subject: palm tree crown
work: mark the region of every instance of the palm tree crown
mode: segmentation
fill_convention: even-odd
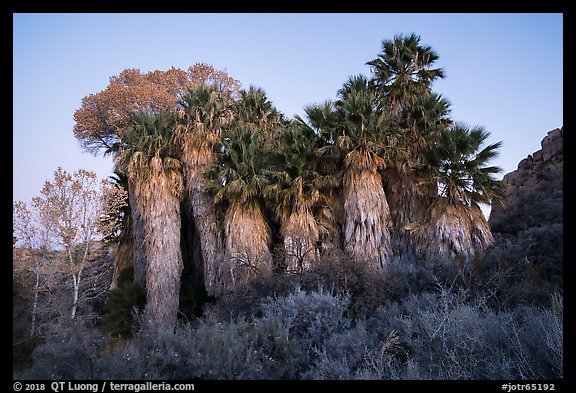
[[[283,139],[278,145],[276,151],[270,155],[271,168],[267,172],[271,182],[265,190],[266,195],[273,201],[276,217],[284,223],[293,210],[304,207],[309,208],[320,202],[325,202],[326,192],[329,188],[336,185],[337,181],[325,159],[317,152],[320,138],[311,128],[300,125],[296,125],[283,133]]]
[[[422,46],[420,42],[421,38],[413,33],[407,36],[397,35],[390,40],[383,40],[382,45],[382,51],[377,58],[367,63],[371,66],[374,74],[374,80],[377,88],[382,95],[389,97],[388,105],[391,113],[398,114],[406,103],[411,102],[419,95],[430,91],[431,84],[435,79],[445,77],[442,68],[431,68],[439,56],[428,46]]]
[[[450,203],[460,202],[469,206],[474,203],[484,203],[488,204],[497,201],[501,201],[504,196],[504,187],[502,182],[492,176],[502,170],[497,166],[487,166],[487,162],[497,155],[497,149],[501,147],[501,142],[490,144],[481,149],[491,134],[480,127],[469,128],[461,123],[442,131],[433,149],[428,152],[426,164],[422,168],[426,174],[428,181],[438,184],[440,195],[447,198]]]
[[[335,104],[337,115],[337,130],[336,145],[345,156],[345,165],[357,164],[360,168],[377,167],[385,166],[385,160],[381,155],[386,152],[384,148],[391,129],[387,127],[389,118],[379,103],[378,96],[371,82],[365,76],[359,75],[349,79],[339,92],[339,98]]]
[[[282,113],[277,110],[267,96],[263,89],[250,86],[249,90],[241,90],[240,94],[240,98],[235,104],[234,110],[235,118],[238,124],[248,124],[259,130],[261,139],[269,146],[273,144],[280,139],[286,124]]]
[[[222,127],[228,124],[231,119],[230,104],[224,95],[215,87],[201,85],[187,91],[188,92],[178,100],[179,109],[178,113],[179,119],[176,129],[176,135],[180,141],[187,138],[191,139],[196,147],[211,146],[217,143]]]
[[[122,146],[116,156],[116,160],[119,167],[123,171],[128,171],[141,176],[148,176],[153,169],[150,165],[150,161],[155,157],[159,157],[162,160],[163,168],[168,176],[179,175],[181,163],[176,157],[176,151],[172,140],[173,134],[172,120],[169,115],[159,115],[147,112],[132,114],[130,125],[124,129],[120,137],[122,142]]]
[[[239,125],[232,130],[230,136],[224,137],[222,150],[219,163],[209,174],[210,179],[206,188],[214,193],[214,201],[218,203],[226,200],[232,203],[237,203],[252,210],[263,194],[263,189],[270,183],[264,171],[267,165],[265,159],[266,155],[263,151],[263,145],[260,140],[260,133],[251,126]]]

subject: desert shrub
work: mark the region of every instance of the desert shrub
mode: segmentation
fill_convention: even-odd
[[[563,223],[555,223],[551,224],[532,228],[519,232],[518,237],[518,242],[522,245],[525,250],[527,258],[532,261],[535,265],[540,267],[540,275],[542,279],[558,286],[562,285],[563,263]]]
[[[296,378],[298,371],[301,366],[303,357],[297,341],[290,338],[287,326],[283,323],[282,318],[276,316],[272,318],[264,318],[251,320],[241,319],[224,323],[210,317],[201,323],[196,333],[197,346],[196,351],[188,360],[188,366],[194,369],[197,377],[205,379],[271,379]]]
[[[132,339],[104,354],[99,360],[96,367],[99,379],[163,380],[186,379],[190,378],[193,371],[186,368],[186,361],[190,353],[195,348],[192,331],[189,325],[183,325],[171,332],[165,331],[154,331],[140,330]]]
[[[333,293],[322,289],[312,292],[305,292],[298,287],[288,296],[269,299],[262,304],[264,319],[273,319],[281,315],[283,325],[287,327],[291,336],[297,338],[306,349],[322,345],[325,338],[336,332],[343,331],[349,327],[350,321],[346,315],[350,297],[341,293]]]
[[[552,307],[521,307],[515,313],[515,317],[506,331],[516,361],[515,368],[518,378],[525,379],[559,379],[563,377],[563,299],[558,295],[552,295]]]
[[[78,326],[51,337],[34,351],[34,365],[23,377],[48,379],[243,379],[562,379],[563,308],[561,296],[554,296],[549,307],[528,305],[512,309],[492,308],[484,297],[462,290],[438,285],[434,290],[408,295],[397,301],[387,301],[372,312],[350,318],[351,295],[343,291],[323,290],[306,291],[297,287],[286,295],[261,298],[254,307],[258,310],[255,314],[223,318],[211,308],[192,323],[183,323],[172,332],[153,332],[142,329],[127,340],[111,341],[89,326]]]
[[[550,254],[544,257],[540,251],[535,251],[534,244],[546,244],[540,240],[536,240],[538,236],[543,236],[557,242],[558,236],[562,237],[560,227],[560,235],[543,227],[529,229],[530,234],[523,238],[509,235],[497,234],[495,243],[492,247],[470,259],[437,264],[434,273],[439,283],[456,290],[465,290],[473,297],[479,296],[484,297],[493,308],[503,309],[516,307],[520,305],[550,305],[550,295],[562,290],[562,247],[556,247],[556,251],[548,250]]]
[[[260,305],[261,301],[271,296],[287,296],[297,285],[296,277],[285,274],[274,273],[266,277],[260,277],[240,286],[233,291],[224,294],[215,301],[207,303],[205,307],[210,309],[210,312],[218,318],[226,320],[230,318],[235,319],[241,317],[249,318],[249,317],[261,315]]]
[[[411,360],[412,371],[424,379],[478,379],[511,378],[512,374],[507,366],[507,353],[498,349],[506,347],[503,330],[510,320],[512,315],[505,313],[496,314],[480,301],[467,303],[462,294],[456,294],[443,290],[437,295],[418,298],[412,313],[401,317],[401,326],[399,333],[404,346],[408,349],[408,356]]]
[[[38,343],[38,339],[30,338],[31,322],[31,295],[24,286],[20,275],[14,275],[12,288],[13,298],[12,338],[13,346],[13,372],[17,373],[30,366],[32,359],[31,355],[33,350]]]
[[[297,379],[306,370],[317,352],[332,335],[343,332],[350,327],[350,321],[345,317],[348,301],[347,296],[326,291],[316,292],[305,292],[297,288],[287,296],[266,298],[259,303],[261,315],[257,316],[222,319],[210,310],[192,325],[187,323],[177,328],[175,333],[139,331],[131,340],[111,351],[103,354],[94,367],[98,376],[102,378],[127,379]]]
[[[392,263],[382,272],[374,272],[367,268],[365,263],[353,262],[344,256],[340,258],[324,259],[307,271],[301,274],[276,273],[269,277],[257,279],[223,296],[211,305],[212,311],[222,318],[244,316],[261,315],[262,311],[259,306],[260,302],[267,297],[281,297],[289,295],[297,287],[308,292],[322,291],[322,287],[334,292],[344,292],[349,295],[348,314],[352,319],[361,319],[363,315],[370,314],[380,306],[391,301],[397,301],[412,293],[416,293],[432,289],[437,281],[432,264],[427,264],[423,262],[414,264],[404,262]]]
[[[294,379],[300,376],[315,355],[315,349],[322,346],[325,340],[335,333],[347,329],[350,322],[345,315],[349,301],[345,295],[327,291],[309,292],[296,288],[286,296],[268,297],[260,302],[258,313],[251,318],[242,317],[230,320],[226,323],[220,322],[212,312],[200,325],[197,330],[198,354],[193,363],[196,370],[208,370],[200,377],[259,379]]]
[[[356,318],[365,312],[369,312],[391,297],[392,286],[384,284],[386,279],[385,275],[380,272],[375,272],[367,266],[366,262],[355,262],[345,257],[323,260],[311,270],[299,277],[302,288],[309,291],[316,291],[323,287],[336,291],[341,291],[346,292],[349,296],[349,313],[352,318]]]
[[[557,379],[562,377],[562,304],[560,297],[554,297],[553,308],[529,306],[513,310],[492,310],[482,298],[471,299],[465,292],[453,292],[441,287],[439,291],[409,296],[400,302],[393,302],[379,308],[364,321],[359,321],[353,328],[332,336],[319,351],[310,368],[303,374],[303,378],[320,379],[439,379],[443,380],[464,379]]]
[[[37,347],[33,353],[33,366],[22,374],[21,379],[71,380],[69,379],[90,379],[97,378],[95,371],[95,366],[104,348],[106,339],[98,330],[88,324],[83,323],[82,319],[78,318],[58,333],[48,336],[43,344]]]

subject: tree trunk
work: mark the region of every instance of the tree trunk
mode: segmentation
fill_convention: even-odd
[[[155,156],[151,161],[152,172],[147,181],[141,183],[142,193],[145,197],[142,212],[146,235],[144,247],[148,263],[148,268],[146,274],[146,290],[147,294],[146,313],[146,319],[149,326],[158,331],[170,331],[174,328],[178,315],[180,284],[183,265],[180,243],[181,228],[180,211],[181,179],[175,177],[169,178],[164,172],[161,159]]]
[[[73,276],[73,302],[71,314],[71,319],[74,319],[76,315],[77,307],[79,296],[79,284],[80,286],[79,278],[81,277],[77,277],[75,273]]]
[[[232,203],[228,208],[225,218],[225,264],[222,274],[225,290],[233,289],[242,284],[247,282],[256,277],[269,275],[272,271],[272,257],[268,247],[271,235],[269,228],[258,205],[251,211],[236,203]]]
[[[184,139],[182,160],[184,165],[186,185],[194,222],[200,237],[204,276],[204,285],[209,295],[217,295],[221,292],[220,271],[222,243],[218,235],[219,231],[213,198],[204,191],[205,182],[204,175],[214,163],[214,153],[208,144],[200,145],[194,144],[191,137]]]
[[[78,304],[79,298],[79,293],[82,276],[83,271],[86,258],[88,253],[88,249],[89,245],[86,243],[84,253],[82,259],[78,262],[77,260],[76,263],[80,265],[78,271],[72,271],[73,285],[73,300],[71,312],[71,319],[75,318],[77,311]],[[71,246],[68,246],[68,252],[69,260],[71,265],[71,269],[73,269],[75,262],[72,255],[72,250]]]
[[[134,254],[133,233],[133,225],[130,233],[125,236],[119,240],[114,257],[114,270],[110,290],[117,288],[118,284],[118,279],[123,270],[128,268],[133,265]]]
[[[283,226],[282,231],[286,256],[287,271],[292,272],[301,273],[308,269],[319,261],[319,254],[316,245],[319,235],[318,226],[308,207],[306,206],[300,206],[295,208],[287,221]]]
[[[423,195],[416,182],[415,178],[408,174],[403,174],[394,168],[389,168],[382,172],[386,189],[386,195],[390,209],[392,226],[391,241],[392,250],[400,259],[404,259],[408,261],[412,261],[416,258],[423,258],[417,251],[415,233],[410,228],[424,223],[430,202],[428,197]]]
[[[146,236],[144,223],[141,211],[144,196],[140,194],[140,188],[137,183],[142,180],[137,178],[138,174],[132,173],[128,173],[128,177],[130,206],[132,215],[132,247],[134,274],[134,282],[139,285],[142,289],[146,290],[146,275],[148,264],[144,248],[144,243]]]
[[[338,259],[342,257],[344,251],[342,239],[342,229],[345,225],[344,203],[341,189],[337,189],[330,194],[328,206],[323,206],[317,214],[319,237],[321,243],[320,252],[323,257]]]
[[[345,250],[354,261],[364,261],[375,270],[381,269],[389,262],[392,256],[389,227],[390,223],[390,213],[383,187],[381,177],[375,168],[357,168],[354,164],[350,164],[346,170],[344,177],[343,187],[345,223],[344,234],[344,240]]]
[[[36,319],[38,299],[39,290],[40,276],[40,270],[38,265],[35,270],[35,277],[34,298],[32,308],[31,324],[30,333],[30,338],[34,337],[36,323]]]

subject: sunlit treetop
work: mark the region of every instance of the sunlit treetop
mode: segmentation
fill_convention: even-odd
[[[216,86],[226,98],[237,99],[240,91],[241,83],[228,75],[226,71],[216,70],[213,66],[201,63],[189,67],[187,71],[172,67],[166,71],[154,71],[143,73],[138,69],[126,69],[117,76],[112,76],[108,86],[103,90],[95,94],[91,94],[83,98],[81,106],[74,114],[75,125],[74,134],[81,142],[84,148],[94,153],[100,151],[110,152],[122,131],[129,124],[131,115],[142,112],[170,114],[176,112],[178,100],[186,91],[199,85]]]

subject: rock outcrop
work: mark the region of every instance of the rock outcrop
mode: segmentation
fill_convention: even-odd
[[[492,231],[502,249],[515,249],[516,257],[520,256],[525,268],[531,271],[532,283],[538,283],[538,289],[547,286],[555,291],[561,291],[563,284],[563,128],[551,130],[541,142],[542,148],[519,162],[518,169],[504,176],[503,181],[508,184],[507,197],[503,205],[493,207],[489,222]]]
[[[540,227],[551,224],[561,224],[563,220],[563,128],[558,128],[548,132],[541,142],[541,149],[529,155],[519,162],[517,170],[504,175],[503,181],[508,185],[506,201],[501,205],[493,206],[489,221],[492,231],[515,235],[520,231],[535,227]]]

